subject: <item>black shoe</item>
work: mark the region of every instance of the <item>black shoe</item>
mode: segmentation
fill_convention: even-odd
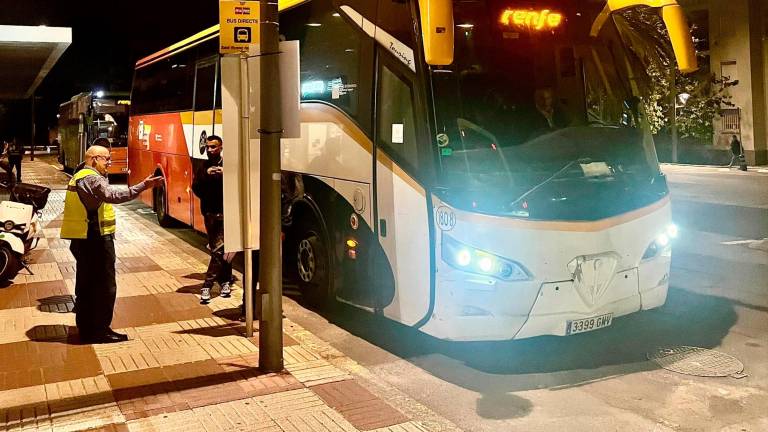
[[[115,343],[128,341],[128,335],[120,334],[109,330],[103,333],[94,335],[81,335],[80,339],[83,343],[90,344],[96,344]]]

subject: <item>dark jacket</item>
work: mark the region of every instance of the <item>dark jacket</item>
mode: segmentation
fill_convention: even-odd
[[[22,154],[22,145],[17,142],[16,140],[12,140],[12,141],[8,143],[8,156],[11,157],[20,157]]]
[[[737,139],[733,139],[730,143],[730,145],[731,151],[734,156],[739,156],[741,153],[741,144],[739,140]]]
[[[207,169],[214,166],[221,166],[223,161],[214,162],[207,159],[198,169],[195,173],[192,185],[193,192],[201,201],[201,212],[204,214],[223,214],[223,174],[215,175],[208,175]]]

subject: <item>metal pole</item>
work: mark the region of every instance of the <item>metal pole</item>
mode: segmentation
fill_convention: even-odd
[[[35,102],[36,96],[33,94],[31,98],[31,137],[30,141],[31,147],[31,161],[34,161],[35,137],[36,128],[35,123]],[[23,150],[21,156],[23,159]]]
[[[260,136],[261,140],[260,177],[260,250],[259,335],[259,367],[264,372],[275,372],[283,370],[282,335],[282,271],[281,248],[281,187],[280,140],[282,133],[279,56],[278,2],[273,0],[260,0],[260,44],[261,48],[260,69]]]
[[[676,76],[676,72],[674,68],[671,71],[671,123],[672,155],[671,155],[673,164],[678,162],[678,152],[679,136],[677,122],[677,99]]]
[[[240,83],[240,100],[239,111],[240,115],[239,140],[241,152],[241,176],[242,228],[244,260],[243,282],[246,323],[246,337],[253,337],[253,303],[254,287],[252,270],[251,217],[250,156],[249,109],[248,105],[249,101],[247,53],[241,53],[239,73]]]

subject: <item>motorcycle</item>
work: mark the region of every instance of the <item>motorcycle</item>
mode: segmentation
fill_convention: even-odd
[[[18,183],[9,187],[11,191],[9,200],[0,202],[0,281],[13,280],[23,267],[32,274],[25,260],[27,254],[38,246],[39,240],[37,234],[41,232],[40,219],[42,215],[42,211],[47,203],[50,188],[26,183]]]

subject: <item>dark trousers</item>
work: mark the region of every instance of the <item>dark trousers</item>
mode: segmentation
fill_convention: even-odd
[[[8,155],[9,166],[8,173],[10,177],[15,166],[16,172],[17,181],[21,183],[22,177],[21,169],[22,163],[22,155]]]
[[[204,219],[208,240],[209,247],[211,251],[211,256],[205,278],[204,287],[212,287],[215,281],[220,283],[233,281],[232,270],[232,264],[224,258],[224,233],[223,216],[215,214],[204,214]]]
[[[99,335],[109,329],[113,317],[113,313],[116,296],[115,263],[116,258],[113,235],[103,236],[97,233],[89,233],[88,239],[76,239],[71,241],[70,250],[76,260],[76,277],[75,292],[76,322],[80,335]]]

